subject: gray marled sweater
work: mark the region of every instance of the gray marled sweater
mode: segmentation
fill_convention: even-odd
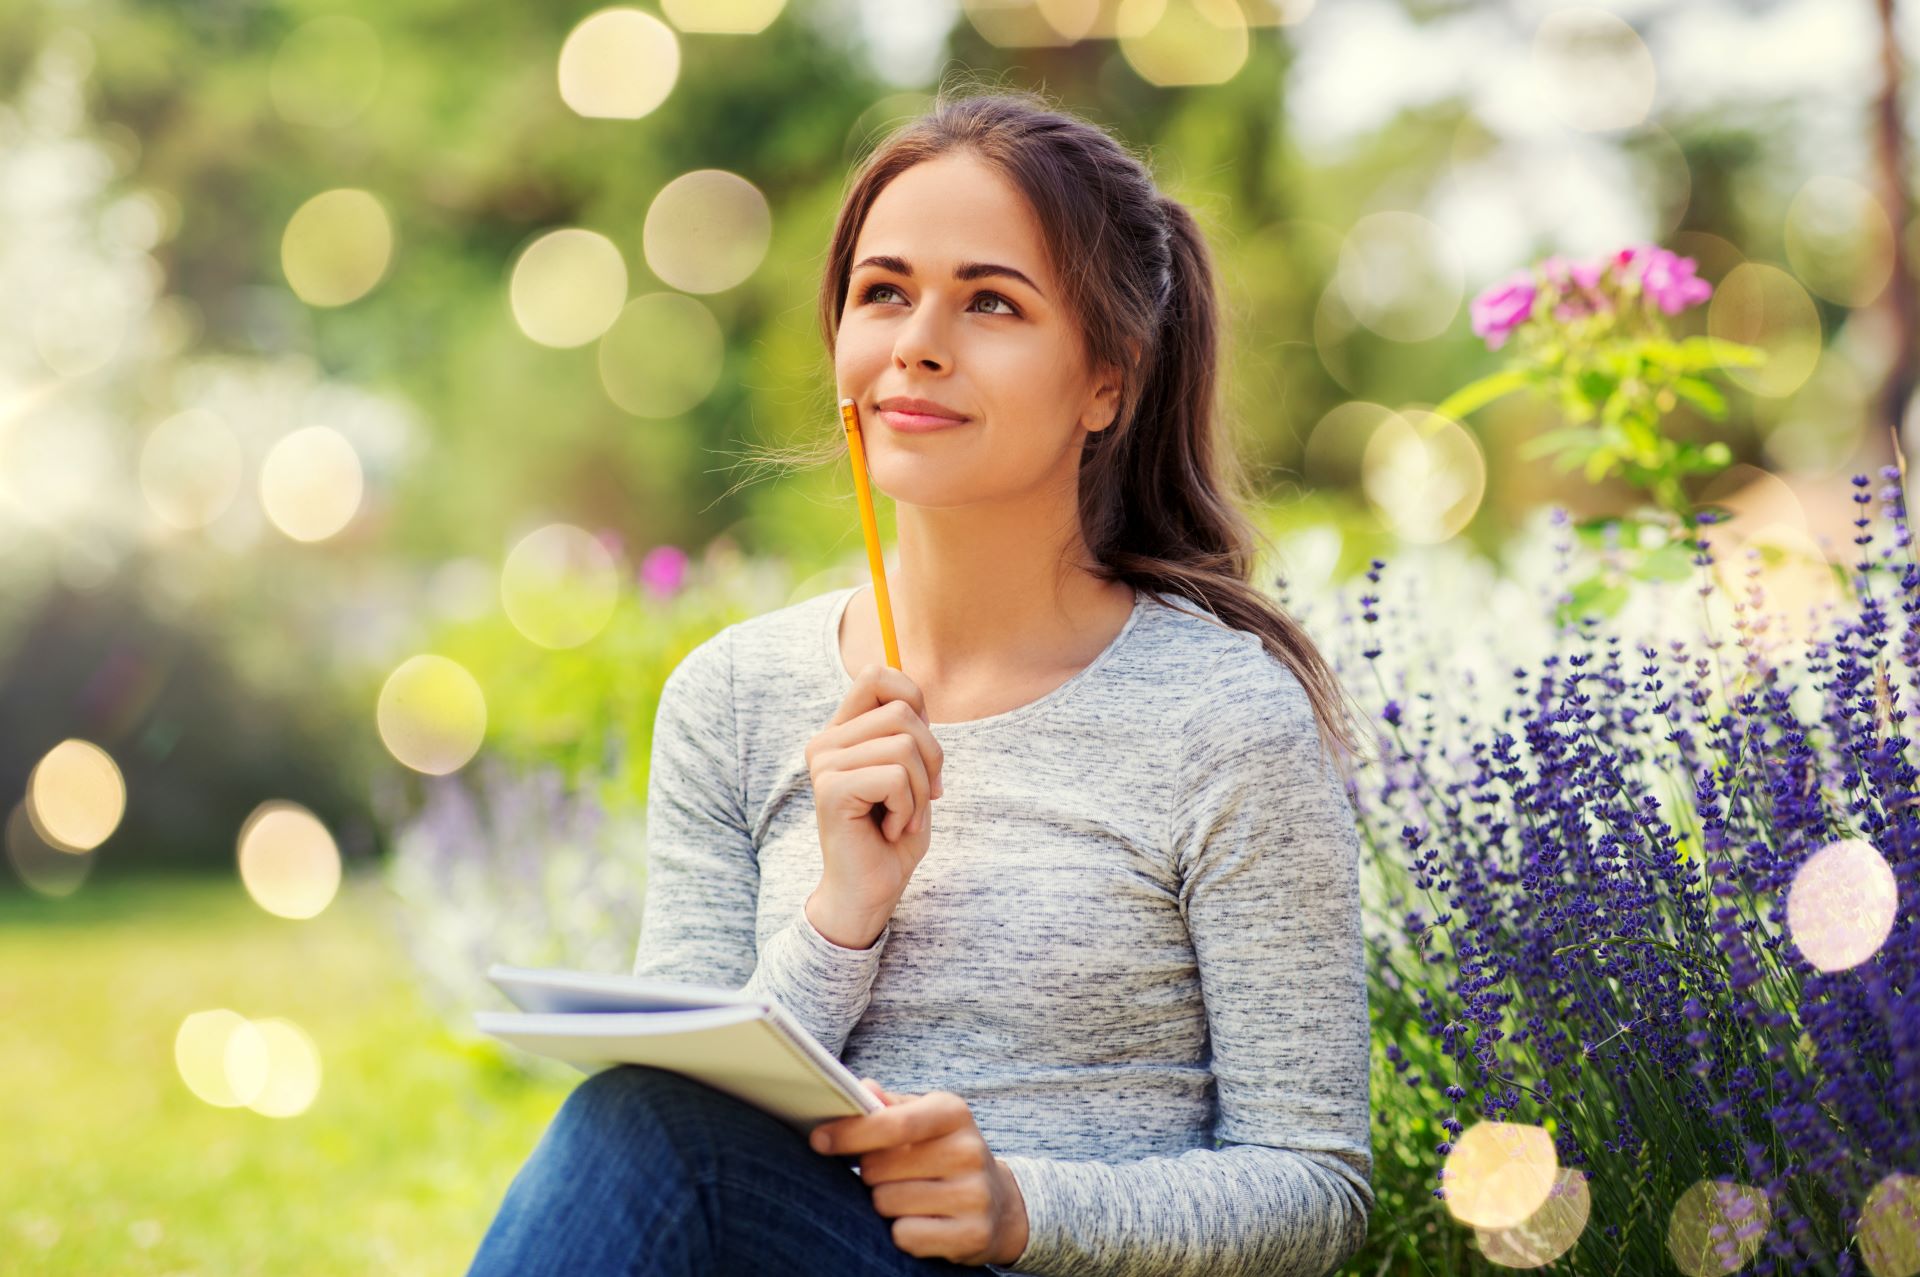
[[[1009,1271],[1040,1277],[1238,1277],[1328,1273],[1361,1244],[1372,1202],[1368,1120],[1368,1034],[1358,892],[1358,834],[1348,795],[1320,747],[1301,683],[1251,635],[1141,591],[1125,628],[1089,666],[1040,699],[991,717],[930,725],[946,756],[929,848],[882,935],[864,951],[832,944],[802,910],[823,870],[804,743],[826,723],[851,685],[836,640],[849,586],[729,626],[688,653],[664,685],[652,743],[646,886],[635,974],[744,988],[776,998],[853,1071],[903,1093],[949,1090],[967,1099],[983,1136],[1020,1184],[1031,1242]]]

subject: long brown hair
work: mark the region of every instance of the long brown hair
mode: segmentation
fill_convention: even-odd
[[[1241,509],[1250,495],[1246,472],[1218,434],[1219,313],[1211,254],[1190,210],[1159,191],[1145,163],[1107,132],[1027,91],[943,89],[928,110],[885,135],[855,170],[833,231],[819,303],[823,334],[830,357],[835,348],[857,236],[881,189],[911,166],[959,150],[994,166],[1025,195],[1036,215],[1070,313],[1078,319],[1090,365],[1119,367],[1124,380],[1114,424],[1087,435],[1079,468],[1078,503],[1083,535],[1103,579],[1197,602],[1220,625],[1253,633],[1298,678],[1311,703],[1321,739],[1344,773],[1361,750],[1344,687],[1301,626],[1251,583],[1257,541],[1272,544]],[[833,423],[834,457],[846,449],[836,410],[820,417]]]

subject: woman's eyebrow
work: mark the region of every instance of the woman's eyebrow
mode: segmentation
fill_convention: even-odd
[[[1045,294],[1026,274],[1010,266],[979,262],[964,262],[957,265],[954,271],[954,278],[965,281],[994,276],[1002,276],[1017,280],[1043,298]],[[872,255],[856,263],[852,269],[871,266],[912,278],[915,272],[905,259],[891,255]]]

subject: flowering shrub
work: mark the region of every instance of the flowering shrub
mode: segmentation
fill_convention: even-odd
[[[1681,487],[1685,475],[1722,470],[1732,459],[1724,443],[1697,444],[1670,437],[1660,425],[1683,402],[1716,420],[1726,416],[1723,392],[1704,374],[1727,365],[1755,365],[1765,357],[1757,349],[1704,335],[1675,340],[1666,321],[1709,299],[1711,284],[1697,276],[1695,261],[1654,245],[1635,245],[1600,260],[1572,260],[1556,255],[1487,288],[1470,303],[1472,328],[1494,350],[1510,347],[1507,368],[1462,387],[1436,406],[1435,414],[1457,420],[1513,391],[1528,390],[1553,399],[1567,424],[1527,443],[1522,457],[1555,456],[1558,471],[1582,465],[1586,478],[1596,481],[1619,472],[1683,525],[1691,527],[1691,512]]]
[[[1629,640],[1585,618],[1530,664],[1508,664],[1504,696],[1438,663],[1382,668],[1404,625],[1383,601],[1384,562],[1374,559],[1356,623],[1330,634],[1335,667],[1379,690],[1380,758],[1357,773],[1355,799],[1368,849],[1370,993],[1376,1028],[1375,1141],[1381,1224],[1353,1271],[1483,1271],[1561,1261],[1579,1273],[1839,1273],[1910,1274],[1920,1267],[1920,929],[1912,906],[1920,874],[1920,787],[1906,726],[1920,692],[1920,587],[1897,468],[1887,468],[1881,498],[1889,536],[1871,534],[1869,478],[1855,477],[1859,535],[1847,600],[1803,646],[1771,644],[1757,564],[1745,599],[1732,602],[1737,642],[1716,632]],[[1701,577],[1715,564],[1709,537],[1695,536],[1693,563]],[[1713,583],[1673,587],[1711,602]]]

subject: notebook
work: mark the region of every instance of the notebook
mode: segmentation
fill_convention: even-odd
[[[884,1105],[787,1011],[772,999],[718,987],[570,970],[524,968],[495,963],[485,973],[519,1010],[474,1012],[477,1029],[523,1050],[570,1063],[588,1076],[622,1063],[645,1065],[684,1075],[760,1108],[804,1134],[822,1121],[879,1110]]]

